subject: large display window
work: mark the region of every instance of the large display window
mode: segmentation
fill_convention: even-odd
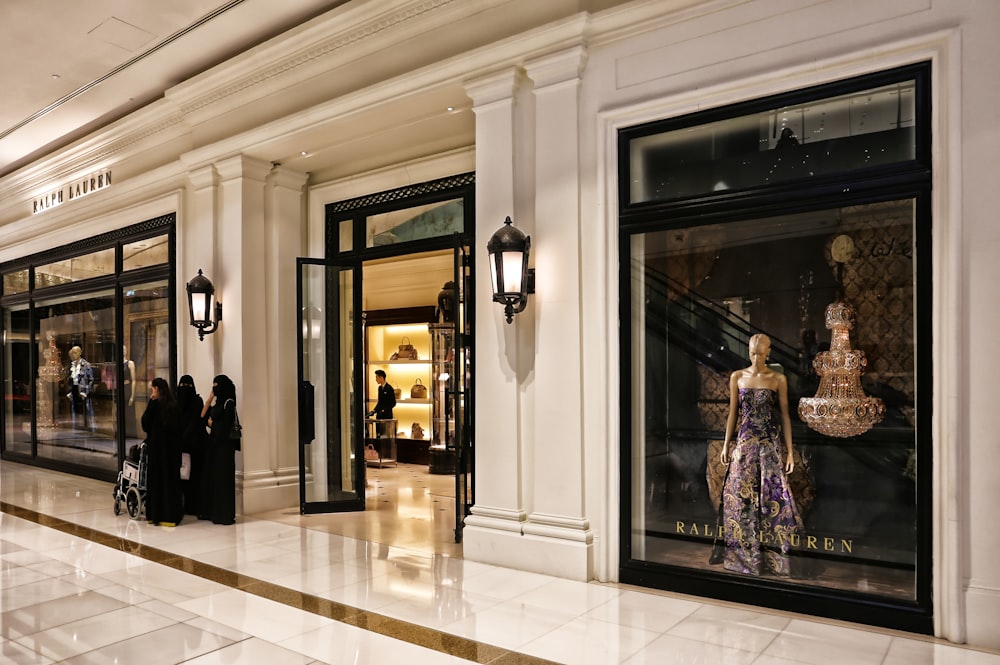
[[[114,290],[88,292],[85,297],[69,297],[39,300],[36,304],[38,363],[36,385],[37,456],[42,459],[57,460],[110,472],[118,467],[115,407],[111,388],[115,383],[114,325],[115,321]]]
[[[59,248],[0,266],[4,289],[2,298],[4,333],[3,369],[5,402],[2,449],[4,458],[113,479],[120,468],[123,452],[145,436],[138,424],[148,400],[148,383],[157,376],[173,381],[176,352],[172,298],[173,214],[63,248]]]
[[[804,92],[801,100],[768,107],[768,100],[731,110],[734,116],[700,124],[696,116],[657,132],[663,125],[622,133],[622,154],[628,154],[628,190],[622,205],[623,417],[622,580],[918,631],[931,630],[930,582],[929,271],[929,152],[921,129],[928,120],[925,71],[918,67]],[[741,156],[748,175],[734,166],[733,127],[757,135],[755,156]],[[772,183],[764,166],[791,163],[798,168]],[[675,154],[681,164],[697,155],[702,160],[679,169],[670,158]],[[798,137],[794,144],[776,145],[782,135]],[[870,101],[864,126],[855,115]],[[794,131],[783,132],[782,121],[795,118]],[[831,136],[823,142],[822,113]],[[719,150],[703,149],[714,138]]]

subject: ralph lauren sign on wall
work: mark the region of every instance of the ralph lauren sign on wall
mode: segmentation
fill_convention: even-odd
[[[112,183],[111,171],[105,171],[97,174],[92,174],[84,178],[78,179],[35,198],[32,203],[32,213],[36,214],[60,205],[66,201],[73,200],[106,188]]]

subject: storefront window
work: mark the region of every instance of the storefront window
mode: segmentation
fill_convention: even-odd
[[[11,295],[27,291],[29,287],[29,269],[23,269],[4,274],[3,279],[3,295]]]
[[[159,236],[128,243],[123,245],[122,254],[122,270],[125,271],[152,266],[166,264],[169,259],[169,247],[168,236],[164,234]]]
[[[0,453],[7,459],[68,470],[113,481],[121,467],[121,457],[144,436],[139,422],[148,399],[148,383],[156,376],[173,382],[176,344],[170,293],[174,215],[166,215],[83,241],[0,265],[5,288],[0,300],[4,324],[2,365],[5,405]]]
[[[38,457],[107,471],[117,467],[117,443],[115,409],[113,391],[115,368],[114,332],[115,312],[113,291],[103,291],[78,297],[38,301],[35,312],[38,321],[37,422]]]
[[[629,182],[630,201],[634,203],[671,200],[708,193],[715,193],[771,185],[793,180],[815,178],[864,168],[913,160],[916,156],[915,81],[909,80],[814,101],[779,106],[751,114],[669,131],[660,131],[633,139],[628,148],[632,176]]]
[[[138,442],[144,436],[140,423],[142,414],[148,403],[150,382],[158,376],[170,382],[171,349],[171,328],[169,314],[169,291],[166,281],[132,286],[124,291],[124,320],[126,341],[122,349],[123,355],[125,409],[124,420],[126,447]]]
[[[632,244],[632,281],[635,298],[632,321],[633,409],[633,486],[633,556],[643,560],[740,576],[759,576],[906,600],[915,599],[916,498],[913,201],[904,200],[635,235]],[[759,332],[769,336],[770,354],[765,364],[775,379],[755,407],[751,402],[758,374],[750,369],[750,338]],[[777,388],[779,375],[787,389],[794,470],[788,474]],[[853,307],[853,323],[846,341],[851,353],[837,347],[839,329],[830,309],[840,302]],[[736,374],[739,415],[731,432],[730,464],[720,462],[730,408],[730,387]],[[821,395],[820,414],[807,408]],[[826,391],[823,373],[837,385]]]
[[[464,232],[464,199],[456,199],[450,201],[440,202],[373,215],[367,218],[367,246],[370,247],[450,235]]]
[[[4,314],[5,421],[7,446],[13,451],[27,455],[31,453],[31,393],[32,377],[30,363],[30,322],[28,308],[26,304],[7,309]],[[36,393],[40,394],[48,386],[39,376],[36,386]]]
[[[929,68],[918,65],[773,98],[621,131],[619,154],[629,157],[619,180],[631,185],[621,206],[623,344],[629,361],[622,369],[623,419],[622,580],[911,630],[931,631],[930,470],[930,187],[929,134]]]
[[[83,280],[95,277],[115,274],[115,247],[105,249],[39,266],[35,268],[35,288],[41,288]]]

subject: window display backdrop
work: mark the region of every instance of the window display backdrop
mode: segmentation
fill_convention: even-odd
[[[633,515],[633,556],[648,561],[744,575],[783,577],[788,573],[769,565],[768,552],[779,552],[785,542],[791,559],[790,578],[799,583],[913,600],[916,562],[914,319],[913,201],[902,200],[818,212],[638,235],[633,240],[633,282],[645,296],[633,319],[636,400],[633,415],[639,442],[633,462]],[[760,503],[760,513],[788,508],[797,518],[790,530],[768,527],[765,516],[755,525],[727,513],[726,491],[739,503],[757,501],[754,479],[728,479],[720,456],[730,405],[730,375],[750,365],[748,338],[761,331],[772,341],[767,366],[786,377],[795,470],[785,474],[783,437],[776,436],[780,480],[792,495],[786,507],[772,486]],[[886,412],[869,431],[849,437],[829,436],[808,427],[799,414],[799,400],[816,396],[820,385],[816,357],[831,347],[833,331],[826,328],[828,306],[841,301],[853,306],[855,318],[849,337],[851,348],[863,350],[867,361],[839,381],[856,376],[865,395],[882,400]],[[729,571],[723,561],[712,562],[713,547],[733,549],[733,537],[762,551],[759,569]],[[729,463],[730,474],[747,466]],[[833,403],[822,414],[832,419]]]

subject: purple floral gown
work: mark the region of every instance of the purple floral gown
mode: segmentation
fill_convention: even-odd
[[[793,537],[801,533],[802,525],[784,470],[785,455],[776,408],[777,392],[764,388],[739,388],[739,403],[738,432],[722,494],[725,546],[724,569],[744,574],[759,575],[766,573],[781,576],[790,575],[789,552]]]

